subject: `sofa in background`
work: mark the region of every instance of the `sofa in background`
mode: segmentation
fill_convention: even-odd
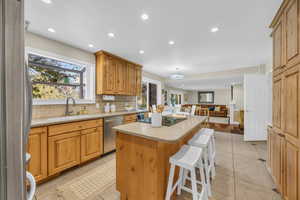
[[[228,109],[226,105],[222,105],[208,104],[185,104],[181,106],[181,110],[182,112],[186,112],[186,111],[190,110],[193,105],[196,105],[196,110],[195,114],[198,115],[203,116],[207,115],[207,110],[209,111],[209,115],[212,117],[227,117],[228,113]]]

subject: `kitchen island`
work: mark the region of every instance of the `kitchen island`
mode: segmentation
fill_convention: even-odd
[[[195,116],[196,117],[188,117],[187,119],[169,127],[163,126],[159,128],[154,128],[149,124],[138,122],[113,127],[117,132],[116,146],[117,182],[117,189],[121,195],[121,200],[163,200],[165,197],[170,166],[169,163],[169,157],[176,153],[180,148],[184,144],[203,126],[207,118]],[[178,173],[176,169],[176,179]]]

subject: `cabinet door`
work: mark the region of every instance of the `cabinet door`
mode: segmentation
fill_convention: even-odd
[[[119,60],[118,62],[117,60],[116,77],[116,84],[117,94],[126,94],[126,85],[127,71],[126,62],[124,61]]]
[[[285,195],[285,200],[300,200],[300,170],[299,161],[300,163],[299,156],[299,147],[298,147],[286,140],[286,166],[286,178],[285,182],[287,183],[285,188],[284,197]]]
[[[104,93],[107,94],[114,94],[116,89],[115,90],[116,86],[116,63],[113,57],[105,55],[104,68],[104,85],[103,83],[104,89]]]
[[[272,141],[273,143],[272,138],[272,129],[270,128],[268,128],[268,132],[267,143],[267,165],[268,169],[272,169]]]
[[[47,177],[47,129],[48,128],[45,127],[41,128],[34,128],[30,131],[28,143],[27,150],[31,157],[30,161],[28,165],[28,171],[35,177],[36,181],[39,181]]]
[[[283,58],[283,46],[284,48],[283,41],[283,24],[281,18],[275,27],[274,30],[272,34],[273,40],[273,67],[274,71],[279,69],[284,65]]]
[[[49,164],[48,162],[49,175],[52,175],[69,168],[74,166],[80,164],[80,131],[75,131],[77,132],[71,132],[56,136],[53,136],[48,138],[49,151]]]
[[[272,150],[271,148],[272,156],[271,154],[272,160],[272,173],[274,180],[275,178],[275,183],[278,189],[281,193],[283,192],[284,182],[284,147],[285,143],[284,142],[284,138],[280,135],[284,135],[283,134],[275,132],[273,132],[272,135]]]
[[[299,63],[300,59],[299,51],[300,46],[299,38],[300,40],[299,29],[299,5],[298,7],[299,1],[297,0],[291,0],[287,6],[285,13],[285,31],[286,51],[286,61],[289,66],[294,66],[298,61]]]
[[[128,81],[129,95],[135,96],[136,94],[136,69],[134,65],[132,64],[128,64]]]
[[[272,115],[273,121],[273,127],[278,129],[281,130],[282,126],[282,100],[283,96],[282,94],[283,90],[282,89],[283,85],[283,81],[282,76],[278,76],[274,78],[273,79],[273,117]]]
[[[102,127],[96,127],[98,128],[86,129],[88,130],[83,130],[81,134],[81,162],[83,162],[99,156],[102,154],[103,154],[103,132]]]
[[[295,143],[300,144],[299,129],[299,105],[299,100],[300,90],[299,83],[300,85],[299,78],[299,66],[291,68],[284,73],[284,88],[283,86],[284,96],[283,110],[284,116],[284,128],[283,128],[285,135],[290,138],[289,139],[294,141]]]
[[[140,96],[142,92],[142,71],[140,67],[137,67],[136,70],[136,96]]]

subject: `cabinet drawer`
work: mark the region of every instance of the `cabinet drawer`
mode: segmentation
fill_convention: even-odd
[[[100,126],[103,126],[103,119],[99,119],[95,120],[92,120],[76,122],[62,124],[56,125],[52,125],[48,127],[48,130],[49,136],[52,136],[61,134],[74,131],[78,131],[84,129],[92,128]]]
[[[136,114],[131,114],[129,115],[125,115],[124,117],[124,121],[136,121],[137,117]]]
[[[103,119],[99,119],[95,120],[91,120],[85,121],[80,122],[81,129],[87,129],[101,126],[102,128],[103,124]]]

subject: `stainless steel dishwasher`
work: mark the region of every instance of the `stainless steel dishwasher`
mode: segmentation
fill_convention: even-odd
[[[116,135],[116,131],[112,129],[115,126],[124,124],[123,123],[123,116],[113,116],[115,117],[110,117],[104,118],[104,153],[107,153],[112,151],[116,149],[115,141]]]

